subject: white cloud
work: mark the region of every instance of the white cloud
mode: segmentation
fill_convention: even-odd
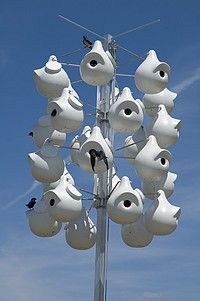
[[[147,299],[148,300],[150,300],[161,299],[161,298],[163,295],[163,293],[158,292],[154,292],[148,291],[143,293],[143,297]]]

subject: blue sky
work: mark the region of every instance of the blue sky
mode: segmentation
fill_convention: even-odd
[[[200,259],[199,221],[200,209],[199,196],[200,164],[198,142],[200,117],[199,101],[200,65],[199,60],[200,46],[199,35],[200,21],[199,14],[200,6],[199,1],[166,1],[147,0],[139,1],[104,1],[70,1],[20,1],[8,0],[1,3],[0,18],[1,41],[0,46],[1,106],[0,126],[1,130],[1,156],[0,251],[0,301],[41,301],[45,300],[52,301],[56,299],[60,301],[93,300],[94,257],[95,248],[88,251],[75,251],[65,244],[63,230],[55,238],[45,239],[34,237],[29,230],[25,215],[25,203],[33,196],[40,198],[42,189],[33,181],[27,162],[27,153],[37,150],[27,134],[40,116],[45,115],[47,101],[37,93],[32,77],[33,70],[43,66],[50,54],[56,54],[61,62],[79,63],[85,52],[65,58],[61,54],[80,48],[82,36],[85,32],[58,18],[58,14],[62,14],[102,35],[108,33],[115,34],[158,18],[162,22],[119,38],[117,44],[143,55],[150,49],[155,49],[160,59],[170,64],[172,71],[168,89],[178,92],[172,116],[182,120],[181,134],[177,144],[171,150],[173,157],[171,170],[178,174],[175,191],[169,200],[174,204],[180,206],[182,210],[179,226],[172,235],[164,237],[155,237],[151,245],[143,249],[133,249],[124,245],[120,236],[120,227],[111,222],[110,229],[108,279],[108,300],[125,301],[133,300],[142,301],[157,300],[164,301],[168,300],[175,301],[197,300],[199,295]],[[140,62],[126,52],[118,50],[119,72],[133,74]],[[69,170],[75,179],[77,187],[91,190],[92,178],[71,163]],[[73,86],[85,103],[95,104],[96,89],[81,83]],[[136,185],[140,183],[133,170],[123,159],[116,162],[119,169],[119,176],[128,175]],[[131,78],[118,78],[119,87],[129,86],[136,97],[142,97]],[[85,124],[93,125],[94,121],[93,109],[85,105]],[[80,80],[79,71],[68,67],[66,70],[72,81]],[[116,136],[116,145],[122,144],[122,137]],[[68,135],[66,146],[70,142],[75,133]],[[92,41],[96,39],[93,35],[87,34]],[[68,153],[64,150],[63,157],[67,157]],[[95,211],[90,213],[95,217]]]

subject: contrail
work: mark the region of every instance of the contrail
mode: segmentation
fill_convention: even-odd
[[[179,93],[185,90],[189,87],[195,83],[195,82],[200,80],[200,68],[195,69],[192,73],[192,75],[185,79],[181,82],[173,87],[173,90],[178,93]]]
[[[5,210],[9,208],[15,204],[16,203],[23,198],[27,196],[33,191],[40,185],[40,183],[36,181],[34,181],[30,187],[22,194],[17,197],[13,200],[2,207],[0,208],[4,210]]]
[[[20,200],[27,196],[37,188],[40,184],[40,183],[35,180],[29,188],[23,193],[18,196],[13,200],[2,207],[0,208],[4,210],[5,210],[9,208],[19,201]],[[71,157],[69,156],[68,156],[63,160],[67,163],[69,163],[71,161]]]

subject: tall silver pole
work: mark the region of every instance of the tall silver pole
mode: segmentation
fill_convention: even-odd
[[[112,167],[106,173],[100,174],[95,175],[94,180],[94,193],[100,196],[96,203],[97,215],[97,233],[96,246],[95,269],[95,278],[94,297],[94,301],[106,301],[107,274],[107,260],[108,238],[109,233],[108,224],[108,220],[106,208],[107,201],[109,193],[112,188]],[[100,127],[102,134],[104,138],[108,138],[113,145],[114,139],[114,132],[109,126],[107,117],[109,108],[111,104],[114,100],[115,84],[115,76],[112,81],[106,85],[97,87],[97,113],[96,124]],[[104,49],[110,51],[115,58],[115,48],[113,40],[112,42],[112,38],[109,34],[104,42]]]

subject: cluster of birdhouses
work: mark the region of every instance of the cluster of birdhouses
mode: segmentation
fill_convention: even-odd
[[[181,121],[170,116],[169,114],[172,110],[174,106],[174,100],[176,97],[176,93],[170,91],[166,88],[169,78],[170,68],[168,64],[159,61],[154,50],[150,50],[145,60],[137,69],[135,73],[135,83],[137,88],[144,93],[143,102],[144,110],[152,119],[145,130],[144,125],[125,139],[124,150],[125,156],[136,170],[141,181],[143,194],[147,198],[153,200],[152,204],[144,211],[138,220],[134,223],[122,225],[121,235],[124,242],[131,247],[142,247],[148,245],[152,240],[154,235],[165,235],[169,234],[175,230],[177,226],[180,213],[180,208],[171,204],[167,198],[171,196],[174,190],[174,183],[177,177],[175,173],[169,171],[172,156],[168,149],[175,144],[179,136],[180,126]]]
[[[59,148],[63,146],[65,142],[67,133],[75,131],[80,128],[84,120],[83,107],[78,95],[72,87],[68,76],[55,56],[51,55],[45,67],[34,71],[34,77],[38,91],[43,96],[47,97],[48,101],[47,108],[47,115],[40,117],[37,125],[35,125],[29,134],[33,139],[33,141],[38,148],[38,151],[28,154],[28,159],[32,175],[34,179],[41,183],[43,190],[43,194],[40,201],[36,201],[35,197],[26,205],[29,209],[26,213],[31,231],[36,235],[42,237],[50,237],[56,235],[60,230],[63,223],[65,223],[66,237],[66,242],[73,248],[82,249],[86,249],[90,248],[94,245],[96,237],[96,228],[83,205],[82,200],[82,195],[76,187],[73,179],[66,167],[64,161],[59,153]]]
[[[123,176],[121,180],[113,172],[111,192],[107,199],[107,212],[110,219],[114,222],[121,225],[121,232],[122,240],[130,247],[146,247],[152,240],[154,235],[167,235],[174,231],[177,225],[180,214],[180,208],[170,204],[167,198],[171,196],[174,190],[174,185],[177,175],[170,171],[171,154],[168,148],[175,144],[179,136],[180,120],[174,118],[169,115],[173,108],[176,94],[166,88],[169,79],[170,69],[169,65],[164,62],[160,62],[154,50],[149,50],[147,57],[135,72],[135,85],[144,95],[143,100],[135,99],[130,89],[126,86],[120,91],[116,89],[115,97],[107,112],[107,121],[112,129],[118,132],[132,134],[125,139],[124,152],[125,157],[131,164],[131,168],[135,168],[141,182],[141,189],[133,187],[132,181],[127,176]],[[27,214],[31,231],[38,236],[52,236],[58,233],[63,222],[65,225],[66,242],[74,249],[88,249],[95,244],[97,230],[82,202],[82,195],[75,185],[73,178],[69,173],[62,158],[59,153],[59,148],[64,145],[67,133],[76,131],[80,128],[84,121],[83,106],[78,95],[72,87],[68,76],[55,56],[50,56],[49,60],[43,68],[34,71],[34,77],[39,93],[48,98],[47,115],[41,117],[30,133],[39,150],[28,155],[32,176],[43,185],[43,195],[40,201],[29,204],[30,209]],[[92,127],[86,125],[80,134],[75,136],[71,143],[70,150],[71,160],[87,173],[99,174],[113,170],[114,148],[110,141],[102,135],[101,128],[96,125]],[[80,63],[80,75],[83,81],[89,85],[100,86],[109,84],[115,75],[116,64],[111,54],[103,49],[101,41],[96,41]],[[153,118],[145,130],[144,123],[145,113]],[[145,197],[153,201],[147,210],[144,205]]]

